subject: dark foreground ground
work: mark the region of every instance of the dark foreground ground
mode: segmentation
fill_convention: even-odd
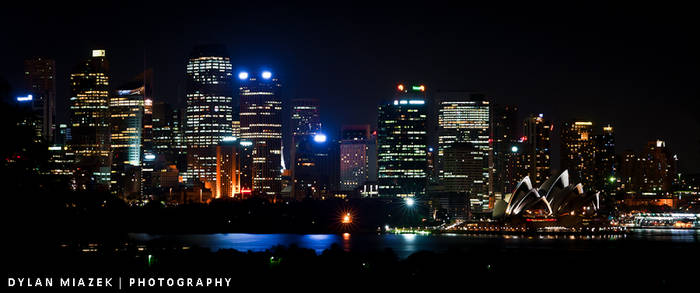
[[[565,244],[533,245],[511,247],[507,245],[477,244],[452,248],[445,252],[419,252],[401,260],[390,250],[361,253],[346,252],[336,245],[317,255],[313,250],[296,247],[276,247],[264,252],[242,252],[228,249],[210,253],[208,249],[193,247],[188,249],[155,242],[139,247],[131,243],[110,240],[101,242],[97,251],[89,251],[91,247],[84,245],[70,245],[63,247],[49,241],[45,242],[24,243],[23,247],[5,247],[3,261],[8,277],[75,276],[152,277],[230,277],[235,285],[234,291],[241,291],[239,286],[252,286],[263,291],[295,288],[310,291],[334,291],[351,288],[417,289],[426,286],[434,290],[455,286],[461,291],[470,291],[477,288],[496,290],[512,287],[546,292],[568,290],[596,291],[613,289],[642,290],[677,288],[696,288],[700,271],[700,248],[695,244],[635,241],[596,242],[584,248]]]
[[[367,252],[347,252],[335,246],[318,255],[312,250],[295,247],[277,247],[265,252],[243,252],[231,250],[212,252],[207,249],[194,247],[184,250],[176,244],[152,242],[142,247],[125,241],[127,232],[171,233],[220,233],[224,232],[283,233],[366,233],[381,225],[404,225],[421,220],[424,207],[408,209],[400,203],[331,201],[269,206],[264,202],[218,203],[209,206],[195,205],[171,209],[159,207],[129,208],[87,195],[85,200],[63,199],[60,194],[46,193],[3,206],[2,263],[7,277],[149,277],[230,277],[234,286],[223,289],[229,292],[261,292],[286,290],[290,292],[363,290],[422,291],[500,292],[506,289],[543,292],[632,290],[643,291],[656,291],[674,288],[695,291],[700,277],[700,247],[694,243],[634,240],[598,241],[585,245],[568,242],[542,244],[474,243],[451,247],[448,251],[416,253],[400,260],[393,251],[378,249]],[[354,214],[356,222],[347,227],[338,225],[338,219],[348,209]],[[87,292],[116,289],[86,288]],[[199,293],[201,288],[182,289]],[[98,247],[90,247],[88,243],[98,243]]]

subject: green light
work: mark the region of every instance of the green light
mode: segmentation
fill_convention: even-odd
[[[416,85],[412,86],[412,90],[417,91],[425,91],[425,87],[424,85],[414,86]]]
[[[609,179],[610,182],[613,183],[616,181],[616,178],[613,176],[612,175]]]

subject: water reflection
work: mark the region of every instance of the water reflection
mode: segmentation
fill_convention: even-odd
[[[346,233],[341,235],[331,234],[249,234],[243,233],[209,234],[153,235],[142,233],[134,233],[129,235],[130,239],[142,244],[154,240],[174,243],[180,246],[196,246],[208,248],[214,251],[221,249],[235,249],[241,251],[263,251],[279,245],[288,246],[293,245],[314,250],[317,254],[337,243],[344,251],[356,251],[360,252],[379,251],[389,248],[402,258],[421,250],[436,251],[444,251],[450,248],[463,248],[475,244],[485,244],[503,245],[510,248],[538,246],[547,248],[558,246],[575,246],[586,249],[598,244],[612,241],[625,240],[680,242],[687,242],[696,243],[700,242],[700,230],[648,229],[633,230],[631,234],[615,235],[554,235],[550,234],[540,235],[456,234],[432,235],[404,234],[354,234]]]
[[[351,251],[351,241],[350,243],[351,237],[350,239],[351,234],[349,233],[344,233],[343,236],[343,242],[342,246],[344,251],[349,252]]]

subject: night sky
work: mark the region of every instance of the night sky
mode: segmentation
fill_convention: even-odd
[[[299,97],[320,99],[324,129],[330,133],[337,132],[341,124],[376,123],[376,109],[379,102],[392,97],[394,85],[401,81],[414,81],[426,84],[429,90],[468,90],[486,93],[498,103],[519,105],[523,116],[529,113],[541,113],[556,123],[573,118],[593,120],[596,125],[612,123],[616,131],[618,152],[627,149],[641,150],[648,140],[662,138],[678,157],[685,172],[700,172],[700,122],[698,84],[700,80],[698,56],[698,20],[691,7],[662,7],[632,2],[628,5],[592,4],[588,1],[577,4],[523,4],[499,3],[492,6],[475,5],[459,6],[437,5],[432,1],[418,5],[377,3],[302,5],[245,2],[221,4],[195,1],[187,6],[176,1],[149,5],[117,3],[105,6],[94,1],[84,7],[61,2],[3,7],[0,12],[1,40],[0,76],[8,81],[17,95],[21,93],[23,59],[37,55],[53,58],[57,61],[58,121],[67,121],[68,82],[70,71],[77,62],[89,56],[91,48],[107,49],[114,86],[126,81],[146,66],[155,69],[155,98],[184,106],[184,64],[191,48],[196,44],[223,43],[228,47],[235,68],[246,68],[252,71],[262,67],[272,68],[283,84],[284,99]],[[558,150],[552,162],[558,167]]]

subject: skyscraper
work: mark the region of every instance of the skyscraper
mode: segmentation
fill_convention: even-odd
[[[568,170],[571,175],[585,183],[593,185],[594,180],[594,152],[593,129],[593,123],[590,121],[572,121],[563,123],[560,132],[561,141],[560,162],[562,170]]]
[[[319,101],[315,99],[291,99],[291,124],[292,132],[291,163],[290,165],[293,185],[292,192],[292,197],[299,199],[310,197],[317,198],[321,198],[328,190],[328,174],[318,174],[322,167],[327,167],[328,146],[330,142],[325,141],[316,143],[314,139],[317,134],[321,134],[320,112]],[[326,158],[319,158],[316,153],[321,151],[325,154]],[[322,159],[324,166],[319,166],[317,161]],[[325,180],[320,180],[315,176],[323,176]]]
[[[325,199],[329,197],[331,172],[330,167],[330,153],[332,145],[332,141],[327,138],[325,134],[319,133],[312,135],[297,135],[295,143],[295,160],[292,162],[293,166],[293,198],[300,200],[308,198],[319,199]]]
[[[282,112],[282,101],[279,95],[280,84],[278,79],[269,71],[263,71],[256,75],[246,72],[240,72],[238,76],[240,83],[239,93],[240,97],[240,130],[242,139],[253,143],[253,158],[252,162],[253,184],[253,194],[263,196],[275,201],[281,190],[281,184]]]
[[[233,107],[233,90],[232,67],[226,48],[222,45],[195,46],[190,55],[186,67],[186,94],[187,102],[185,136],[188,148],[187,156],[188,180],[203,181],[207,188],[216,188],[216,147],[224,138],[232,135]],[[213,189],[212,194],[216,194]]]
[[[363,185],[368,180],[369,174],[370,147],[369,145],[373,143],[370,139],[370,125],[344,125],[341,130],[340,155],[340,191],[352,191]]]
[[[108,63],[104,50],[92,50],[92,57],[80,63],[73,71],[70,77],[71,86],[70,109],[70,123],[72,139],[68,145],[75,157],[77,190],[107,190],[110,182],[110,148],[109,125],[109,88]]]
[[[111,162],[111,193],[123,199],[130,200],[139,199],[141,194],[142,146],[145,89],[142,82],[135,82],[120,87],[109,101],[111,148],[112,155]]]
[[[616,164],[615,160],[616,156],[615,149],[615,139],[613,127],[609,125],[602,127],[602,133],[594,135],[594,169],[593,186],[598,190],[607,190],[610,194],[617,183],[616,172]]]
[[[379,195],[387,197],[412,197],[424,195],[427,182],[427,111],[425,86],[421,85],[409,87],[399,83],[394,101],[379,106],[378,125],[378,177]]]
[[[25,60],[24,65],[25,70],[24,74],[25,84],[25,88],[32,96],[32,109],[35,114],[37,119],[34,125],[36,129],[46,141],[52,141],[56,113],[55,108],[56,87],[55,76],[55,60],[38,57]]]
[[[470,206],[473,211],[483,211],[489,208],[492,184],[491,168],[492,162],[491,129],[491,104],[485,97],[462,92],[437,93],[438,113],[438,172],[441,183],[445,186],[445,190],[449,192],[468,192],[470,199]],[[454,150],[447,158],[446,154],[454,146],[459,146],[459,150]],[[460,159],[463,163],[447,162],[448,159],[453,160]]]
[[[526,118],[523,123],[523,129],[524,135],[519,141],[522,143],[523,153],[526,157],[522,161],[528,170],[527,173],[534,185],[539,187],[551,174],[551,133],[554,127],[552,123],[545,120],[543,114],[531,115]]]

